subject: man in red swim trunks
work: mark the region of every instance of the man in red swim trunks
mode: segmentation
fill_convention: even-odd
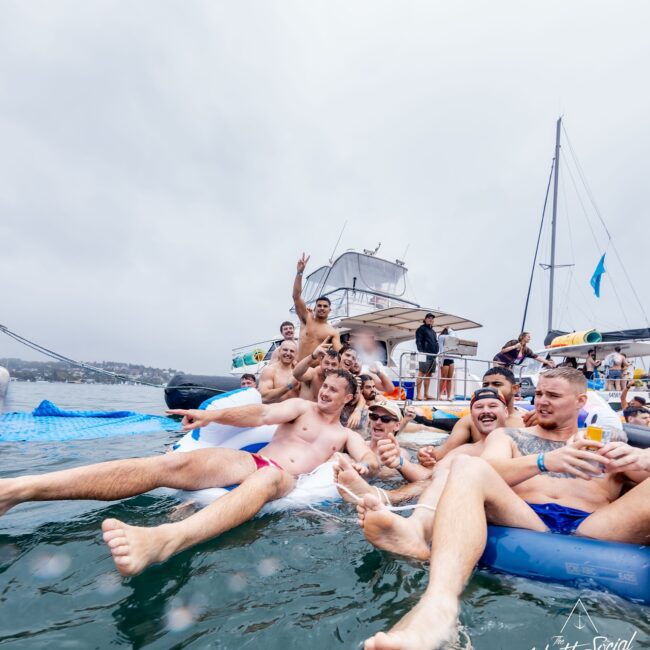
[[[329,374],[323,383],[316,403],[296,398],[276,404],[245,406],[213,411],[193,410],[174,410],[169,413],[183,415],[184,431],[203,427],[212,422],[238,427],[253,427],[269,424],[279,425],[271,441],[256,454],[225,448],[202,449],[183,453],[168,453],[152,457],[113,461],[46,474],[0,480],[0,515],[21,502],[76,499],[115,500],[127,498],[161,487],[189,490],[238,485],[235,489],[207,507],[182,521],[150,528],[131,526],[114,519],[106,519],[102,525],[104,541],[108,544],[118,571],[127,576],[138,574],[151,564],[164,561],[177,552],[216,536],[250,519],[269,501],[283,497],[293,489],[297,476],[312,471],[338,451],[345,450],[356,461],[355,468],[365,475],[378,470],[378,462],[359,434],[343,427],[338,420],[343,406],[353,398],[356,391],[356,379],[346,371],[338,370]]]
[[[420,650],[440,647],[453,636],[463,588],[485,548],[487,523],[550,532],[644,545],[650,543],[650,449],[635,449],[621,440],[605,443],[586,440],[577,432],[577,414],[586,402],[586,380],[581,372],[571,368],[558,368],[542,374],[536,389],[537,426],[523,429],[498,429],[489,435],[482,457],[457,456],[452,463],[446,486],[438,504],[433,530],[429,586],[420,601],[388,634],[381,632],[365,642],[366,650],[413,648]],[[638,484],[621,496],[624,480]]]

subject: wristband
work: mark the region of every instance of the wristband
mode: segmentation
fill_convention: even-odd
[[[404,461],[403,457],[400,454],[400,461],[399,466],[400,468],[403,467]]]
[[[290,390],[292,390],[294,387],[293,383],[289,382],[287,385],[287,389]]]
[[[302,276],[303,274],[303,272],[301,271],[299,271],[295,274],[298,276]]]
[[[545,465],[544,460],[544,453],[539,453],[537,457],[537,465],[541,473],[549,472]]]

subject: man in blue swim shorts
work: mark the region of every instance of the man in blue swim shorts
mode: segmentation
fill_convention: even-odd
[[[603,443],[586,439],[577,429],[578,413],[587,401],[586,379],[582,373],[572,368],[557,368],[541,374],[536,391],[537,426],[522,429],[508,428],[494,430],[488,437],[482,457],[457,456],[452,463],[445,489],[438,503],[433,529],[429,586],[420,601],[388,634],[381,632],[367,640],[364,647],[368,650],[383,648],[437,648],[447,642],[455,632],[461,594],[486,545],[488,523],[556,534],[567,534],[642,545],[650,544],[650,450],[631,447],[621,439]],[[621,496],[623,483],[629,480],[636,485]]]

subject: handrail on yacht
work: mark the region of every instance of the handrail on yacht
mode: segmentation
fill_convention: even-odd
[[[440,381],[453,381],[456,385],[460,381],[463,386],[463,399],[469,399],[468,388],[468,382],[475,381],[480,381],[484,373],[495,364],[492,360],[470,359],[463,356],[443,352],[436,355],[410,351],[406,351],[401,353],[399,363],[398,386],[401,392],[405,381],[411,381],[415,383],[418,379],[417,370],[415,375],[404,373],[404,359],[408,357],[409,365],[416,364],[421,360],[424,361],[429,356],[436,356],[437,361],[436,366],[436,370],[429,379],[434,386],[436,392],[439,392]],[[462,377],[459,372],[455,368],[454,377],[450,378],[442,377],[440,374],[443,359],[453,359],[455,364],[462,367]],[[484,367],[479,377],[473,378],[469,370],[469,363],[475,364]],[[457,394],[457,390],[453,391]]]

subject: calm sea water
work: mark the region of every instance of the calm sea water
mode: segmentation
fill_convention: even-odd
[[[131,579],[120,579],[99,534],[102,519],[113,515],[134,524],[151,525],[164,522],[176,502],[166,496],[154,493],[116,503],[70,502],[23,504],[0,519],[0,646],[8,648],[262,648],[266,650],[358,648],[364,638],[395,623],[415,603],[426,585],[429,567],[371,549],[357,529],[352,508],[346,504],[324,508],[322,512],[294,512],[255,519],[213,541],[187,551]],[[562,648],[557,638],[579,596],[598,631],[568,627],[564,631],[564,642],[585,643],[591,649],[594,636],[606,636],[612,641],[634,637],[631,648],[650,648],[650,610],[602,592],[579,590],[480,571],[473,577],[463,596],[459,648],[500,649]],[[162,433],[145,436],[62,443],[0,444],[0,477],[59,470],[77,465],[124,457],[161,453],[174,436]],[[162,391],[148,387],[11,383],[5,410],[31,410],[44,398],[68,409],[127,409],[161,415],[165,408]]]

